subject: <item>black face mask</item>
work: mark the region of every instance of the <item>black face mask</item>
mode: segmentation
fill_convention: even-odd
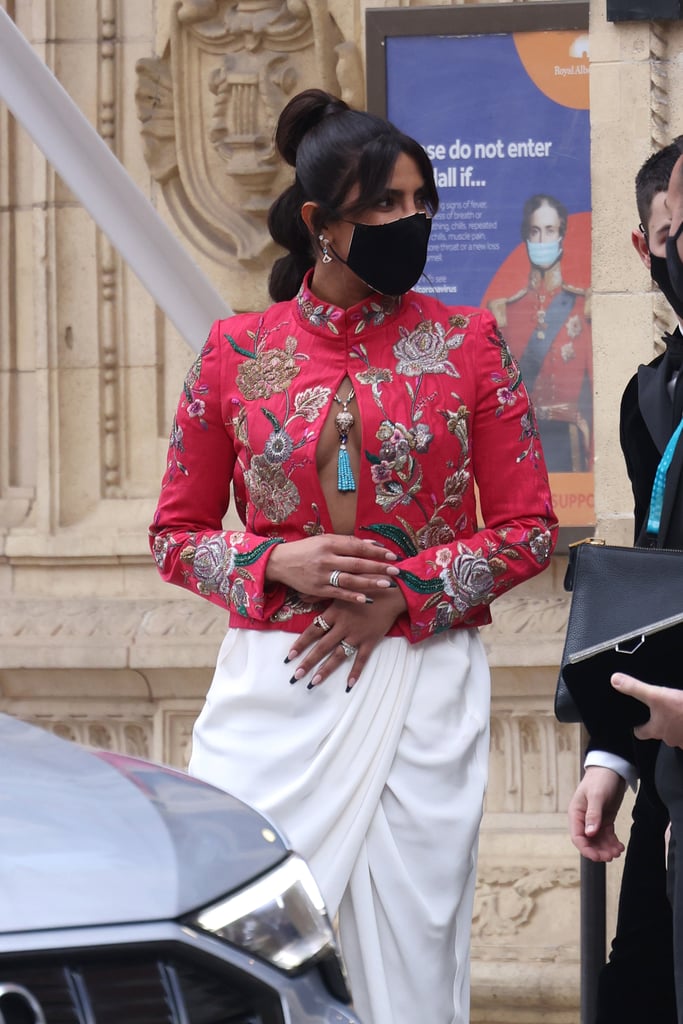
[[[650,252],[650,270],[651,276],[662,292],[679,319],[683,319],[683,270],[677,253],[674,238],[668,238],[666,244],[667,258],[656,256]],[[672,267],[677,276],[672,282],[669,267]]]
[[[368,286],[379,293],[391,296],[401,295],[410,290],[422,276],[427,257],[427,251],[431,228],[431,219],[421,212],[386,224],[370,225],[355,223],[348,255],[345,261],[335,252],[335,256]]]

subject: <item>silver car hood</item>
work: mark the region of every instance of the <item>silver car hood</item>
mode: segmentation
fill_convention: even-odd
[[[91,751],[6,715],[0,715],[0,932],[173,919],[239,888],[283,860],[288,850],[283,838],[262,815],[229,795],[177,771],[120,755]]]

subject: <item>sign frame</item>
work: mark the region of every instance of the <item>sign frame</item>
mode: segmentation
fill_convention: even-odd
[[[540,0],[532,4],[486,4],[451,7],[369,8],[365,14],[367,105],[369,111],[383,117],[389,117],[390,66],[388,40],[415,37],[455,37],[461,44],[463,37],[499,36],[525,32],[589,31],[589,0]],[[595,533],[595,515],[591,508],[590,521],[587,513],[585,525],[581,519],[578,525],[569,525],[561,524],[556,554],[565,554],[570,544]],[[439,103],[433,96],[422,102],[429,104]],[[394,116],[393,120],[401,127],[400,119]],[[590,177],[590,150],[587,173]],[[589,469],[594,481],[594,466]],[[466,297],[465,304],[474,303]],[[412,136],[416,133],[405,127]]]

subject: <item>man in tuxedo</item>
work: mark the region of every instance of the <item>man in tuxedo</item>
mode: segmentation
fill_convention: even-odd
[[[639,700],[648,706],[651,718],[633,731],[638,740],[661,740],[656,767],[657,791],[666,805],[671,819],[671,835],[668,854],[668,889],[673,911],[674,970],[679,1024],[683,1024],[683,689],[650,685],[618,672],[612,678],[612,685],[620,691]],[[683,301],[683,165],[683,157],[679,157],[671,174],[665,205],[671,221],[665,245],[666,257],[666,283],[671,293],[671,301],[681,322],[681,305]],[[667,536],[680,548],[683,544],[680,537],[683,520],[683,429],[679,420],[677,430],[671,441],[673,449],[664,484],[662,504],[662,521],[667,523]],[[677,411],[678,375],[673,374],[673,403]]]
[[[671,905],[667,896],[665,838],[670,816],[655,786],[655,767],[660,747],[660,741],[641,731],[637,738],[629,733],[591,737],[584,774],[569,807],[570,837],[583,856],[595,861],[610,861],[624,850],[613,827],[627,783],[639,782],[621,886],[616,933],[608,961],[599,978],[597,1015],[593,1024],[641,1024],[645,1021],[669,1024],[679,1021],[676,1010]],[[672,307],[680,325],[664,337],[665,351],[632,377],[623,394],[620,413],[620,440],[634,496],[635,545],[657,545],[658,535],[648,530],[648,512],[656,468],[683,411],[683,337],[680,326],[683,321],[683,298],[679,299],[672,287],[667,268],[666,243],[671,222],[667,201],[668,180],[683,148],[683,136],[645,161],[636,178],[636,197],[641,224],[631,235],[634,247]],[[660,525],[659,544],[683,549],[683,519],[674,515]]]

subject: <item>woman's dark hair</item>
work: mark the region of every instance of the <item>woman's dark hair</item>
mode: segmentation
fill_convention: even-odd
[[[555,210],[560,221],[560,236],[564,237],[567,228],[568,218],[568,211],[566,206],[559,200],[553,196],[546,194],[537,194],[526,200],[523,209],[521,227],[521,237],[522,241],[527,241],[529,237],[531,217],[535,211],[544,205],[548,205]]]
[[[315,262],[314,244],[299,211],[305,201],[314,201],[321,207],[316,225],[316,234],[324,223],[356,215],[376,204],[383,196],[397,158],[402,152],[414,159],[424,179],[424,198],[427,206],[434,214],[439,206],[431,162],[420,144],[384,119],[349,107],[345,102],[321,90],[309,89],[292,98],[281,112],[274,139],[279,153],[296,171],[294,183],[275,200],[268,213],[268,227],[273,240],[289,252],[276,261],[270,274],[269,289],[273,301],[281,301],[295,296],[306,272]],[[349,206],[343,205],[354,184],[359,188],[358,198]]]

